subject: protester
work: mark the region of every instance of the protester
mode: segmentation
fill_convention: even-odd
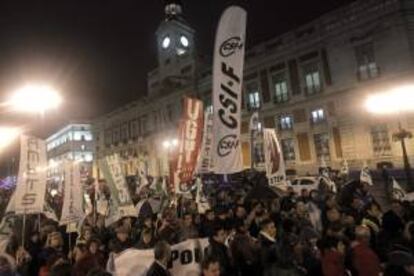
[[[359,275],[368,275],[366,276],[375,275],[379,275],[381,271],[381,266],[379,258],[370,246],[369,247],[371,233],[369,228],[365,226],[357,226],[355,230],[355,241],[351,244],[352,250],[352,263],[353,267],[358,274]]]
[[[201,266],[202,272],[202,276],[220,276],[220,265],[218,259],[212,256],[209,256],[205,258],[204,259]]]
[[[26,222],[28,230],[24,249],[21,245],[20,233],[12,233],[5,247],[4,256],[0,254],[0,275],[39,275],[43,276],[60,275],[104,275],[109,272],[116,274],[116,259],[129,249],[142,250],[155,250],[155,262],[146,266],[147,275],[171,275],[168,269],[171,265],[200,264],[199,271],[204,275],[244,276],[251,275],[323,275],[379,275],[383,270],[385,275],[413,275],[414,263],[414,207],[409,203],[394,200],[382,216],[382,209],[363,184],[352,182],[351,188],[344,185],[339,193],[301,190],[297,195],[292,188],[277,194],[273,199],[248,198],[249,192],[254,191],[255,183],[248,182],[241,186],[223,189],[218,186],[209,187],[210,194],[205,195],[210,207],[202,213],[198,209],[193,192],[178,196],[179,200],[168,199],[157,215],[150,210],[138,218],[127,216],[106,225],[106,217],[101,214],[88,214],[79,226],[79,236],[71,233],[71,243],[65,229],[49,218],[42,218],[40,228],[36,216],[28,217]],[[178,255],[173,249],[176,245],[196,238],[196,247],[205,243],[206,248],[191,255]],[[135,204],[143,199],[149,200],[159,195],[148,187],[133,199]],[[106,190],[105,185],[103,180],[100,185]],[[22,221],[17,220],[16,225],[21,225]],[[112,199],[109,192],[107,199]],[[148,203],[145,208],[152,208]],[[345,197],[341,193],[348,193]]]
[[[155,260],[149,269],[146,275],[149,276],[169,276],[170,274],[167,268],[171,257],[171,250],[170,246],[167,242],[163,241],[160,241],[155,244],[154,251],[154,256]]]

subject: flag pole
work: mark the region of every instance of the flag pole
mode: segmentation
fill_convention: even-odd
[[[22,246],[24,249],[25,245],[25,239],[26,223],[26,213],[24,213],[23,216],[22,234]]]
[[[71,240],[72,232],[69,232],[69,242],[68,240],[69,246],[69,252],[72,252],[72,242]],[[73,261],[72,255],[71,253],[70,264],[72,264],[72,259]]]
[[[41,229],[41,217],[39,212],[38,215],[38,231],[40,235]]]
[[[255,137],[254,132],[255,131],[253,128],[250,132],[250,137],[251,135],[250,139],[251,143],[250,151],[251,161],[251,170],[255,169],[254,168],[255,159],[254,150],[255,143],[254,139],[255,141],[254,135]]]

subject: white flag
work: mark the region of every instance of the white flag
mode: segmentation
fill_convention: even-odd
[[[259,121],[259,116],[258,112],[254,112],[251,117],[250,119],[249,126],[249,130],[250,132],[255,131],[259,130],[258,129]]]
[[[346,159],[344,159],[342,163],[342,165],[340,171],[342,175],[348,175],[349,173],[349,167],[348,163]]]
[[[202,181],[200,177],[199,176],[196,180],[196,188],[197,186],[196,195],[196,199],[195,199],[197,206],[198,211],[200,214],[204,214],[207,210],[211,208],[209,203],[204,194],[202,190]]]
[[[361,171],[360,176],[360,182],[362,182],[366,183],[371,186],[373,186],[373,182],[370,171],[367,165],[364,165],[364,166]]]
[[[20,159],[18,179],[16,188],[15,207],[16,214],[25,214],[42,213],[45,201],[46,185],[47,162],[46,157],[46,144],[43,140],[30,136],[22,135],[21,138]]]
[[[106,226],[108,226],[120,219],[127,216],[137,217],[129,192],[125,177],[122,172],[121,163],[118,155],[115,154],[110,156],[105,157],[104,160],[100,160],[100,163],[103,173],[111,192],[111,201],[109,204],[109,214],[105,222]]]
[[[402,200],[406,197],[407,193],[406,192],[400,185],[393,176],[392,180],[393,196],[396,199]]]
[[[72,223],[78,222],[82,219],[84,215],[83,208],[83,194],[81,182],[80,171],[80,167],[78,162],[68,162],[70,161],[64,163],[64,198],[61,217],[60,221],[60,225],[66,225]]]
[[[276,186],[281,185],[286,185],[286,178],[285,165],[281,148],[274,129],[265,128],[263,133],[264,135],[264,140],[265,162],[266,174],[270,185]]]
[[[213,153],[214,167],[213,171],[218,174],[228,174],[240,172],[243,168],[240,134],[241,126],[241,110],[242,88],[244,61],[247,12],[239,6],[232,6],[225,10],[220,20],[216,35],[213,70],[213,109],[214,113],[213,138]]]

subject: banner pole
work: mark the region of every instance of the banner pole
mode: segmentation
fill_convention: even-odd
[[[23,216],[22,234],[22,246],[24,249],[25,245],[25,240],[26,224],[26,213],[24,213]]]
[[[254,168],[255,159],[254,156],[254,149],[255,145],[254,130],[251,130],[250,135],[251,135],[250,140],[251,145],[250,149],[251,161],[251,170],[255,169]]]
[[[38,231],[40,235],[41,229],[41,215],[42,214],[38,213]]]
[[[69,244],[69,252],[72,252],[72,242],[71,240],[72,232],[69,232],[69,242],[68,240]],[[72,264],[72,259],[73,261],[72,255],[74,254],[71,254],[70,259],[70,264]]]

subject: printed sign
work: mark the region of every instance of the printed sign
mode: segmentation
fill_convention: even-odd
[[[213,138],[214,158],[214,172],[218,174],[229,174],[239,172],[243,169],[242,155],[240,138],[241,122],[241,110],[242,86],[244,62],[246,22],[247,15],[244,9],[237,6],[230,6],[223,14],[220,20],[216,36],[215,47],[213,71],[213,95],[214,125],[213,130],[214,134]]]
[[[15,207],[16,214],[26,214],[41,213],[43,210],[43,206],[45,202],[46,182],[47,165],[46,154],[46,146],[45,141],[34,137],[22,135],[21,138],[20,159],[18,179],[16,188]]]
[[[169,272],[174,276],[180,276],[201,275],[200,265],[202,260],[203,254],[208,246],[209,244],[208,239],[191,239],[181,243],[171,246],[171,260],[168,266]],[[114,263],[115,265],[115,275],[120,276],[145,276],[154,259],[154,255],[153,250],[147,250],[127,249],[115,257]]]
[[[276,186],[279,185],[286,185],[286,179],[285,166],[283,156],[279,142],[277,139],[276,133],[274,129],[264,129],[264,142],[265,158],[265,162],[266,174],[270,185]]]

